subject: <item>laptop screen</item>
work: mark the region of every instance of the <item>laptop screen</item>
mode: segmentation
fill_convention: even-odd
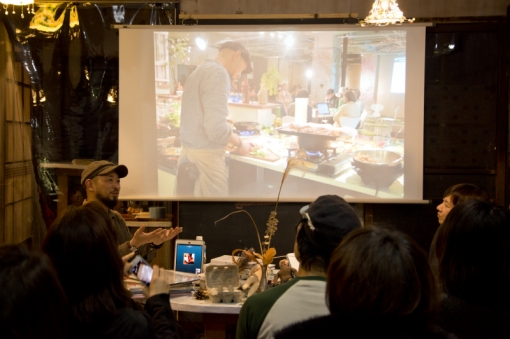
[[[317,103],[318,115],[330,115],[329,107],[327,103]]]
[[[202,273],[203,249],[203,245],[177,243],[177,245],[175,253],[176,257],[174,270],[176,271],[197,274]]]

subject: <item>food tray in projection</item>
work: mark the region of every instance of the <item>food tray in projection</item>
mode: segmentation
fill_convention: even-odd
[[[264,157],[251,154],[246,155],[251,158],[268,161],[273,162],[274,162],[280,159],[280,157],[274,154],[267,152],[269,153],[265,153]]]
[[[333,126],[320,124],[309,123],[304,125],[296,124],[291,124],[275,129],[281,134],[294,135],[300,137],[312,137],[317,139],[330,140],[334,140],[345,133],[338,128]]]

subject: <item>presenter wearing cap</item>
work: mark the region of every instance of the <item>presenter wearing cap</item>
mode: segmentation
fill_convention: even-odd
[[[238,320],[236,338],[240,339],[273,338],[276,332],[294,323],[319,316],[331,314],[326,304],[326,276],[331,254],[350,231],[361,228],[361,222],[353,208],[341,197],[334,195],[324,195],[319,197],[311,204],[304,207],[300,210],[301,218],[297,225],[294,243],[294,253],[300,265],[295,279],[260,293],[250,296],[243,305]]]
[[[120,179],[126,177],[128,173],[127,167],[123,165],[116,165],[110,162],[102,160],[90,163],[83,171],[81,177],[81,184],[85,187],[87,198],[86,202],[96,201],[101,203],[108,212],[112,219],[119,248],[120,255],[123,256],[133,252],[136,252],[145,258],[150,262],[155,257],[157,249],[161,247],[164,242],[173,238],[182,231],[182,227],[177,227],[167,230],[159,228],[149,233],[143,232],[145,226],[141,226],[132,236],[125,222],[120,214],[112,209],[117,205],[120,188]]]
[[[229,41],[220,46],[217,57],[213,60],[206,60],[190,75],[185,84],[182,97],[181,112],[180,138],[182,149],[180,153],[176,187],[180,187],[180,182],[185,176],[183,163],[189,162],[195,165],[199,176],[192,179],[194,183],[193,197],[228,197],[228,168],[225,162],[225,149],[229,145],[240,155],[247,155],[251,150],[250,145],[244,143],[233,131],[227,120],[229,95],[233,81],[240,77],[240,73],[248,73],[252,71],[250,56],[246,48],[240,43]]]

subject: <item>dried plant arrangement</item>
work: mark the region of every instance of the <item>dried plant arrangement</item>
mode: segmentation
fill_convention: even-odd
[[[256,224],[250,213],[245,210],[241,210],[232,212],[220,219],[215,221],[215,225],[219,222],[229,217],[234,214],[241,213],[246,213],[250,219],[256,231],[259,244],[260,252],[256,252],[252,249],[248,250],[244,249],[235,249],[232,253],[232,259],[233,263],[239,266],[242,261],[235,258],[241,258],[243,257],[255,262],[265,268],[272,263],[273,259],[276,254],[276,249],[271,246],[271,241],[278,228],[277,210],[281,192],[284,182],[292,170],[300,170],[305,175],[307,171],[304,161],[301,159],[293,157],[289,157],[282,177],[274,210],[270,212],[270,215],[266,224],[266,229],[263,238],[261,237]],[[240,257],[235,257],[235,254],[241,252]]]

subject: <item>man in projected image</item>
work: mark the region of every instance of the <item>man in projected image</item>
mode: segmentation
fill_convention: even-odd
[[[102,204],[109,214],[115,227],[114,231],[119,246],[118,248],[121,256],[134,252],[144,257],[147,261],[151,262],[156,255],[156,250],[162,246],[164,242],[173,238],[182,231],[182,227],[171,228],[167,230],[159,228],[149,233],[144,232],[145,226],[141,226],[132,236],[123,218],[117,211],[113,210],[117,204],[120,190],[120,179],[126,177],[128,173],[127,167],[123,165],[116,165],[110,162],[102,160],[90,163],[83,171],[81,177],[81,184],[85,187],[87,197],[85,203],[96,201]]]
[[[194,181],[191,186],[193,191],[189,194],[198,197],[227,197],[229,193],[228,188],[228,168],[225,162],[225,151],[228,144],[232,150],[242,155],[248,154],[251,149],[250,145],[242,142],[238,135],[234,134],[231,126],[227,120],[229,95],[232,84],[241,74],[252,72],[250,55],[246,48],[240,43],[229,41],[220,46],[217,57],[213,60],[207,60],[203,63],[189,76],[184,87],[181,104],[181,115],[180,138],[182,149],[178,160],[177,189],[179,195],[179,188],[183,185],[181,181]],[[196,169],[197,177],[187,178],[187,174],[191,172],[189,162]]]

